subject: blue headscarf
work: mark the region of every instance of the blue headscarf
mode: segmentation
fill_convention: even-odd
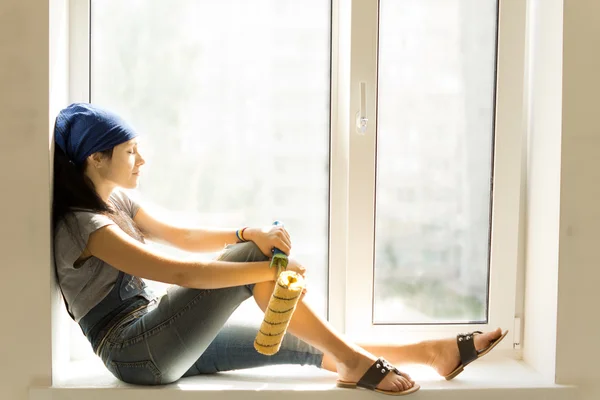
[[[60,111],[56,119],[54,134],[55,142],[73,163],[78,166],[82,165],[88,156],[96,152],[106,150],[134,138],[138,134],[123,119],[111,112],[87,103],[75,103]]]

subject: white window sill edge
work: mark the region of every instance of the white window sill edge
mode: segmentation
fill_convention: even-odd
[[[286,400],[305,399],[308,394],[312,400],[339,398],[354,399],[385,395],[365,390],[340,389],[335,386],[336,374],[310,366],[276,366],[226,372],[210,375],[185,378],[173,384],[155,387],[130,385],[117,380],[96,360],[73,362],[61,382],[51,387],[34,387],[30,389],[29,400],[72,400],[76,399],[105,400],[137,399],[152,400],[179,400],[196,399],[200,396],[219,396],[220,400],[245,398],[243,400],[278,398],[285,392]],[[524,362],[503,358],[488,357],[468,366],[462,374],[453,381],[447,382],[427,367],[413,366],[402,367],[421,385],[421,390],[410,397],[416,399],[473,400],[482,398],[491,399],[529,400],[534,399],[557,400],[577,398],[577,388],[573,386],[559,385],[546,381]]]

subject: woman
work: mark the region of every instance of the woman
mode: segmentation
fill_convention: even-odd
[[[504,337],[499,329],[489,333],[459,335],[457,340],[428,341],[410,345],[374,346],[349,342],[300,300],[278,353],[272,356],[261,355],[252,347],[257,328],[225,324],[238,305],[252,296],[264,312],[274,287],[275,269],[268,268],[271,251],[275,246],[288,255],[291,248],[290,236],[283,227],[276,226],[265,229],[245,228],[236,230],[186,229],[175,226],[152,215],[120,190],[136,188],[144,160],[137,147],[137,134],[127,123],[113,113],[90,104],[76,103],[62,110],[56,119],[55,134],[53,217],[55,262],[57,278],[68,310],[110,372],[125,382],[151,385],[175,382],[182,377],[277,364],[309,364],[335,372],[339,375],[338,387],[360,387],[394,395],[411,393],[419,389],[410,377],[387,363],[418,363],[430,365],[442,376],[451,379],[467,364],[487,352]],[[192,252],[215,252],[227,246],[218,259],[210,262],[187,260],[162,255],[144,245],[144,238],[161,241]],[[172,284],[165,295],[156,298],[146,290],[142,278]],[[291,258],[287,268],[304,276],[307,269]]]

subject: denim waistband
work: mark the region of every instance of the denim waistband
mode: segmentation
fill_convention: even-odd
[[[89,329],[86,329],[82,326],[84,333],[91,344],[94,352],[97,353],[98,347],[104,337],[113,327],[119,323],[131,313],[138,309],[148,305],[151,301],[145,296],[135,296],[122,302],[117,308],[111,310]],[[80,320],[80,326],[83,325]]]

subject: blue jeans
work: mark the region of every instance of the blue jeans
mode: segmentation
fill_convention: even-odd
[[[159,298],[156,306],[146,307],[132,313],[112,328],[105,337],[97,352],[108,369],[118,379],[132,384],[153,385],[172,383],[183,377],[240,369],[282,364],[314,365],[321,368],[324,353],[289,333],[285,335],[279,352],[272,356],[266,356],[259,353],[252,347],[261,322],[257,320],[255,326],[237,325],[227,322],[231,315],[243,301],[252,296],[254,284],[244,286],[214,289],[192,289],[171,285],[166,294]],[[225,261],[247,262],[268,260],[252,241],[228,246],[219,258]]]

